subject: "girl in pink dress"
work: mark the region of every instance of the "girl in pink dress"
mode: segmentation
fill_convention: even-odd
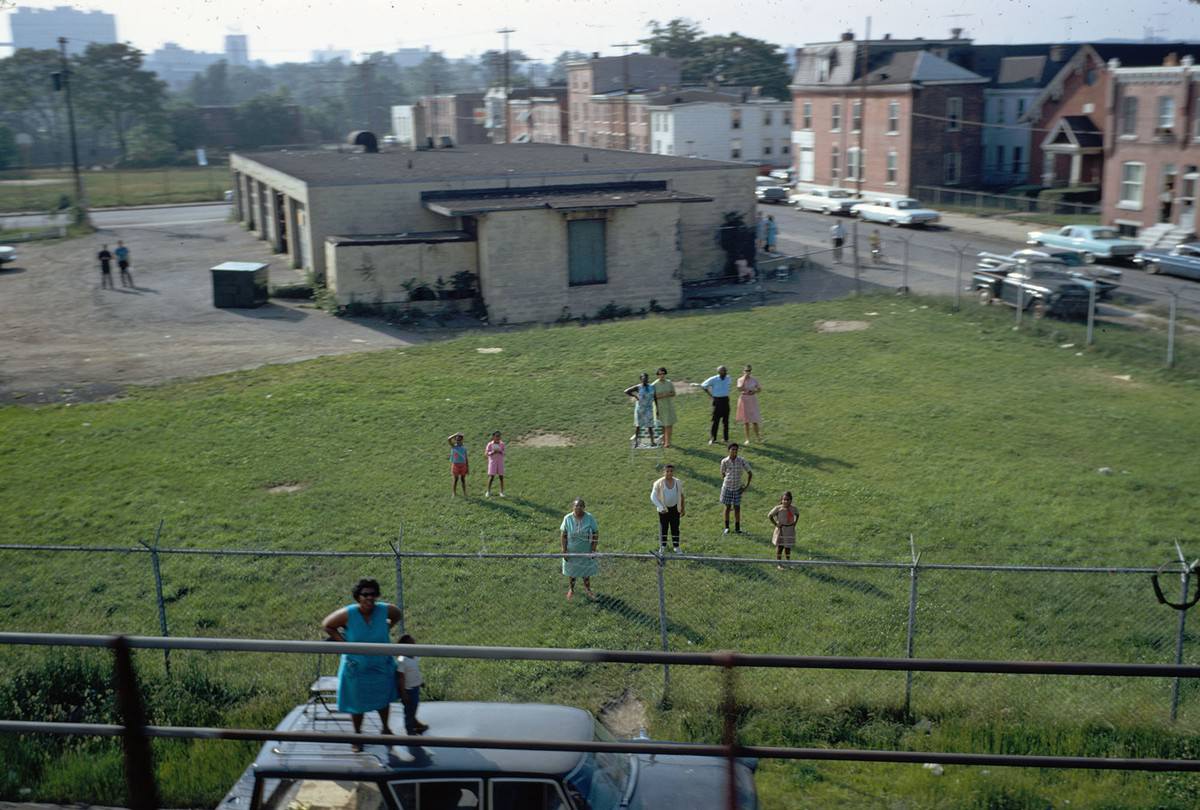
[[[760,427],[761,418],[757,396],[763,389],[756,379],[751,376],[752,367],[748,363],[744,368],[744,372],[736,382],[736,387],[740,395],[737,403],[736,414],[736,421],[743,424],[745,433],[745,444],[750,444],[751,425],[754,430],[754,439],[761,442]]]
[[[504,460],[506,447],[499,431],[494,431],[490,442],[486,445],[485,452],[487,459],[487,472],[489,477],[484,497],[491,497],[491,489],[493,481],[498,476],[500,485],[499,497],[505,497],[505,482],[504,477],[505,473]]]

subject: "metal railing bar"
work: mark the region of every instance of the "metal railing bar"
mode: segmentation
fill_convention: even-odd
[[[203,556],[363,558],[392,559],[397,556],[404,558],[485,559],[559,559],[564,555],[558,552],[533,553],[523,552],[487,552],[351,551],[220,549],[158,547],[158,553]],[[1016,565],[969,563],[922,563],[922,570],[942,570],[1105,574],[1154,574],[1158,570],[1152,567]],[[680,554],[667,558],[672,562],[684,561],[710,563],[728,563],[799,567],[880,568],[908,571],[911,562],[837,560],[793,560],[779,561],[774,559]],[[104,553],[151,553],[146,547],[57,545],[51,544],[0,544],[0,551],[89,552]],[[653,552],[597,552],[591,553],[568,553],[569,557],[657,560]]]
[[[1132,677],[1200,677],[1200,665],[1081,662],[1001,661],[994,660],[772,655],[722,652],[706,653],[601,650],[561,648],[359,643],[325,641],[127,636],[126,641],[131,649],[155,649],[287,653],[340,653],[366,655],[413,655],[445,658],[566,661],[592,663],[656,664],[847,670],[948,672],[991,674],[1081,675]],[[118,636],[2,632],[0,645],[111,647]]]
[[[161,738],[272,742],[356,743],[428,748],[473,748],[511,750],[628,753],[725,757],[731,752],[727,745],[657,742],[554,741],[511,740],[499,738],[479,738],[390,735],[164,726],[145,726],[146,737]],[[1043,768],[1200,772],[1200,761],[1153,758],[1119,758],[967,753],[926,751],[892,751],[873,749],[839,749],[736,745],[736,756],[775,759],[885,762],[914,764],[931,763],[975,766],[1036,767]],[[121,725],[57,723],[30,721],[0,721],[0,732],[26,734],[35,733],[94,736],[118,736],[124,732]]]

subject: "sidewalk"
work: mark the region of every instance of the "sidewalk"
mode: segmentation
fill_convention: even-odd
[[[941,213],[941,224],[957,232],[972,233],[983,236],[1022,243],[1026,241],[1028,232],[1044,227],[996,217],[979,217],[966,214],[952,213]]]

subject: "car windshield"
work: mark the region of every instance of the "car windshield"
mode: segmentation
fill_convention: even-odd
[[[586,806],[594,808],[619,806],[625,794],[632,772],[631,754],[596,752],[588,754],[566,779],[571,792],[585,799]],[[613,735],[597,720],[594,724],[594,740],[604,742],[615,742]]]
[[[1096,239],[1117,239],[1120,237],[1114,229],[1098,228],[1092,231],[1092,237]]]
[[[899,209],[914,209],[919,207],[919,203],[915,200],[908,199],[896,200],[895,207]]]
[[[1030,265],[1025,271],[1025,275],[1031,278],[1061,278],[1063,275],[1063,266],[1044,262]]]
[[[838,189],[840,190],[832,190],[827,193],[830,198],[848,199],[853,196],[847,191]]]

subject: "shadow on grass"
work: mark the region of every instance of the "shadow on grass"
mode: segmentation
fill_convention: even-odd
[[[837,458],[821,456],[794,448],[784,448],[763,444],[753,445],[754,452],[784,463],[805,466],[824,471],[834,468],[849,469],[856,468],[855,464]]]
[[[606,594],[599,594],[594,604],[601,609],[615,614],[638,625],[655,628],[659,628],[659,619],[657,615],[652,615],[631,606],[621,598]],[[673,620],[668,616],[667,629],[669,633],[674,633],[682,636],[693,644],[699,644],[704,641],[704,637],[689,626]]]
[[[870,583],[850,578],[835,576],[821,569],[817,569],[800,566],[795,566],[796,570],[803,575],[819,583],[848,590],[879,599],[894,599],[893,595]]]
[[[721,484],[721,478],[717,476],[706,475],[697,471],[697,469],[689,465],[676,463],[676,471],[680,478],[686,478],[690,481],[700,482],[715,488],[719,488]]]
[[[514,502],[523,506],[532,511],[537,512],[555,518],[561,519],[566,513],[570,511],[570,505],[565,505],[560,509],[556,509],[542,505],[521,497],[509,497],[507,500]],[[497,504],[493,499],[483,499],[484,505],[499,506],[503,508],[505,505]]]
[[[749,581],[767,582],[771,579],[764,565],[736,563],[717,561],[697,560],[693,559],[688,561],[724,574],[736,576]]]

